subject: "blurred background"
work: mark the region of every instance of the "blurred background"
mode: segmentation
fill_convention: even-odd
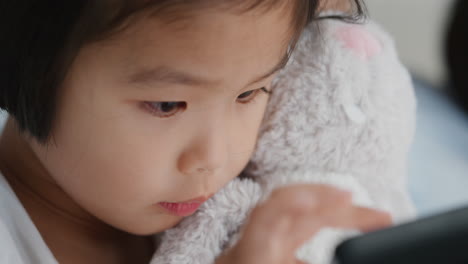
[[[409,161],[409,182],[410,192],[421,216],[468,204],[468,110],[468,82],[468,66],[468,51],[464,51],[468,46],[468,0],[365,0],[372,19],[380,23],[394,36],[401,59],[413,75],[418,102],[417,129]]]
[[[460,40],[468,38],[468,10],[464,9],[459,6],[455,7],[457,0],[365,0],[367,4],[371,18],[379,22],[394,36],[401,59],[413,74],[418,104],[418,111],[417,130],[409,161],[409,189],[420,215],[429,214],[468,204],[468,110],[463,111],[463,105],[468,109],[467,105],[468,83],[463,82],[468,76],[468,72],[462,63],[468,63],[468,54],[463,47],[468,47],[468,43]],[[461,66],[452,66],[449,71],[446,50],[450,50],[451,57]],[[456,28],[451,35],[455,43],[447,47],[448,28]],[[452,23],[455,15],[454,10],[460,11],[460,21],[453,27]],[[0,112],[0,131],[3,126],[5,115]],[[468,0],[459,0],[463,5],[467,6]]]

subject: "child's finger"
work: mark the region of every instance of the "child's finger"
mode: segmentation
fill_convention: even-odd
[[[300,245],[314,236],[317,231],[324,227],[331,227],[355,229],[366,231],[388,226],[391,222],[389,215],[375,210],[353,205],[351,194],[327,185],[297,185],[276,190],[266,201],[256,207],[251,213],[240,240],[240,252],[250,252],[252,259],[263,256],[270,256],[274,259],[290,259],[287,261],[294,261],[294,253]]]
[[[369,231],[386,227],[391,225],[391,218],[389,214],[376,210],[368,208],[357,206],[350,204],[343,203],[340,205],[326,204],[321,208],[306,215],[298,216],[293,220],[294,224],[290,225],[291,230],[286,231],[290,234],[288,236],[292,241],[291,243],[293,248],[297,248],[312,237],[322,228],[327,227],[351,229],[357,229],[363,231]]]
[[[368,208],[362,207],[356,207],[350,210],[348,215],[349,221],[349,225],[358,229],[366,232],[386,227],[390,226],[392,223],[392,218],[388,213]]]
[[[297,221],[297,224],[293,227],[297,229],[290,232],[292,234],[296,234],[295,240],[296,246],[299,246],[310,238],[322,228],[327,227],[335,228],[354,229],[360,230],[366,232],[383,228],[390,226],[392,222],[390,215],[384,212],[368,208],[353,205],[346,208],[337,208],[337,210],[333,212],[329,211],[327,212],[323,211],[320,215],[316,215],[312,214]]]
[[[276,254],[285,249],[292,251],[295,249],[298,240],[302,241],[313,236],[316,231],[320,228],[321,216],[330,214],[339,208],[345,208],[351,205],[351,195],[347,192],[342,191],[330,186],[316,184],[318,185],[302,185],[290,186],[274,191],[269,199],[255,208],[250,215],[249,220],[243,231],[245,240],[251,242],[253,247],[262,247],[259,250],[272,252],[270,254]],[[305,221],[309,221],[309,226],[305,229],[297,229],[298,223]],[[315,221],[314,225],[311,221]]]

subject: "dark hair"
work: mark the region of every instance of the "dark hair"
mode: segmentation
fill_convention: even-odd
[[[445,41],[445,50],[446,60],[449,72],[450,82],[450,91],[455,100],[462,108],[468,114],[468,76],[466,72],[466,66],[468,59],[468,52],[467,48],[468,44],[468,2],[465,0],[459,0],[454,3],[451,20],[448,26],[448,29]]]
[[[242,6],[239,11],[263,7],[270,7],[285,0],[227,0],[223,1],[203,0],[87,0],[0,0],[0,107],[8,112],[16,121],[21,131],[28,133],[44,144],[50,138],[50,132],[55,114],[58,88],[63,80],[70,65],[81,47],[87,43],[104,39],[110,34],[122,29],[128,24],[132,17],[150,9],[164,15],[165,10],[175,6],[189,5],[198,6],[202,4],[210,6],[223,4],[227,9]],[[307,23],[315,19],[319,10],[320,0],[292,0],[296,4],[293,24],[296,40]],[[363,5],[360,0],[351,0],[354,4],[354,13],[347,17],[339,17],[348,21],[355,21],[364,16]]]

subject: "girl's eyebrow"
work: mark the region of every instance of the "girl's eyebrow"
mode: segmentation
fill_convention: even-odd
[[[208,80],[198,76],[193,75],[189,73],[177,70],[173,68],[166,66],[160,66],[153,68],[149,68],[138,71],[130,75],[129,79],[129,83],[134,84],[145,85],[157,83],[166,83],[177,84],[187,86],[213,86],[219,82],[212,80]],[[256,83],[261,81],[271,76],[283,68],[284,68],[287,63],[289,58],[289,54],[285,54],[277,64],[264,74],[256,78],[250,83],[247,85],[249,86]]]

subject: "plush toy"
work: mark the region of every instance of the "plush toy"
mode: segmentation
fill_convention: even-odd
[[[152,264],[211,264],[225,250],[235,244],[240,236],[240,229],[245,222],[252,208],[268,196],[273,189],[293,183],[326,183],[351,191],[356,204],[390,212],[395,222],[413,218],[414,211],[406,189],[406,160],[414,129],[415,103],[411,79],[407,71],[399,61],[391,38],[376,23],[352,24],[330,19],[324,19],[310,24],[305,30],[288,64],[275,80],[273,90],[261,128],[256,148],[250,162],[241,175],[229,183],[208,201],[193,215],[186,218],[175,227],[164,232],[160,238],[158,249],[153,257]],[[307,263],[322,264],[329,263],[336,245],[344,239],[357,234],[357,230],[343,230],[328,228],[322,230],[297,251],[297,257]]]

